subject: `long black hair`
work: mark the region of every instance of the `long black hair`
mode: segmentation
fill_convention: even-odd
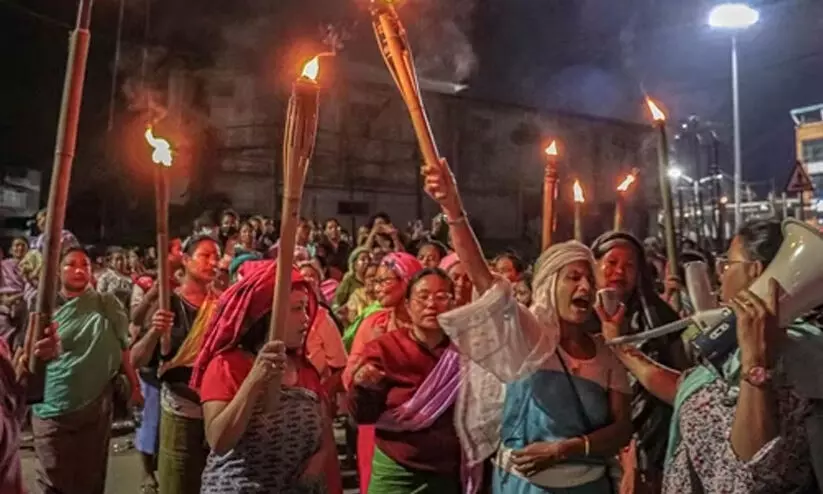
[[[660,299],[654,289],[654,281],[648,268],[644,246],[638,239],[629,233],[613,231],[604,233],[595,240],[591,247],[594,257],[598,261],[604,257],[606,253],[619,244],[626,245],[632,248],[636,256],[638,273],[636,286],[627,303],[627,317],[638,312],[642,315],[643,323],[643,329],[650,329],[678,319],[677,315],[671,307]]]

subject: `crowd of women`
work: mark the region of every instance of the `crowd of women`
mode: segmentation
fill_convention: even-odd
[[[192,235],[171,245],[170,260],[174,273],[170,310],[159,310],[154,253],[112,247],[101,261],[65,233],[55,322],[38,342],[26,341],[26,314],[32,310],[42,258],[36,239],[14,239],[0,279],[0,391],[3,397],[0,436],[0,493],[23,493],[18,450],[26,417],[27,360],[31,353],[47,362],[44,399],[30,408],[40,491],[50,494],[103,494],[113,418],[118,403],[138,405],[142,410],[136,435],[144,476],[140,491],[166,494],[293,493],[343,493],[334,428],[345,428],[349,459],[356,464],[361,494],[466,493],[525,494],[694,493],[821,493],[823,438],[823,385],[814,373],[823,362],[823,335],[811,317],[778,328],[776,282],[765,301],[747,289],[775,257],[784,237],[779,222],[765,219],[744,225],[715,263],[709,254],[685,251],[682,257],[716,264],[716,296],[736,313],[738,349],[720,366],[707,365],[689,350],[695,329],[633,345],[610,344],[611,340],[678,320],[692,309],[678,276],[669,277],[654,242],[642,243],[628,232],[604,232],[590,247],[574,241],[551,245],[530,267],[512,252],[487,260],[475,236],[447,164],[423,168],[425,191],[442,207],[442,215],[429,233],[419,225],[402,233],[381,213],[350,237],[333,218],[320,225],[300,220],[287,314],[277,340],[268,339],[278,244],[275,223],[259,216],[243,221],[232,211],[196,219]],[[807,373],[794,372],[786,363],[799,345],[812,349]],[[605,288],[620,301],[610,309],[596,293]]]

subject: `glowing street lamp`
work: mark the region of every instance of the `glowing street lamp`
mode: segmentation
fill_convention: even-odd
[[[740,124],[739,95],[739,82],[736,32],[749,27],[757,23],[759,19],[759,12],[745,4],[739,3],[729,3],[716,6],[709,14],[708,25],[714,28],[732,30],[731,42],[731,55],[734,145],[734,188],[735,210],[735,230],[742,224],[742,212],[740,207],[742,200],[742,170]]]
[[[758,22],[759,18],[759,12],[747,5],[742,3],[728,3],[719,5],[712,9],[710,13],[708,22],[710,26],[714,28],[735,29],[745,29]]]

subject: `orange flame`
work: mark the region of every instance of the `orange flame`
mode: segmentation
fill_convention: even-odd
[[[658,107],[652,99],[648,98],[647,97],[646,101],[649,108],[651,112],[652,116],[655,121],[665,121],[666,117],[665,113]]]
[[[579,182],[579,180],[575,180],[573,185],[574,197],[574,201],[577,203],[584,203],[585,201],[583,190]]]
[[[146,141],[153,147],[152,157],[152,161],[157,164],[161,164],[167,167],[171,167],[172,163],[172,156],[170,144],[167,140],[160,138],[156,138],[153,134],[152,128],[148,127],[144,135],[145,135]]]
[[[319,60],[317,56],[313,58],[305,64],[302,72],[301,77],[308,79],[314,82],[316,82],[319,71]]]
[[[557,142],[554,139],[549,146],[545,149],[545,153],[550,156],[554,157],[558,156]]]
[[[617,191],[624,192],[626,192],[633,183],[635,182],[636,178],[634,174],[628,174],[626,177],[617,188]]]

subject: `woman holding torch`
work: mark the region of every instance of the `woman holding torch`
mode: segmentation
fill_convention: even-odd
[[[211,286],[216,277],[221,252],[216,239],[210,236],[193,236],[183,247],[182,262],[185,272],[181,286],[170,295],[171,311],[158,310],[153,314],[149,328],[134,344],[132,350],[132,367],[139,368],[156,365],[161,386],[160,444],[158,450],[158,480],[160,491],[165,494],[199,494],[202,472],[208,451],[204,448],[203,416],[199,396],[188,385],[194,362],[203,342],[206,326],[216,304]],[[159,343],[164,335],[170,335],[171,351],[164,354]]]
[[[61,260],[59,306],[53,317],[63,346],[63,353],[47,364],[44,401],[34,406],[32,424],[36,454],[39,460],[38,483],[43,491],[70,494],[104,494],[112,422],[114,381],[121,372],[127,376],[132,387],[131,402],[138,402],[140,397],[136,372],[129,366],[128,337],[128,318],[122,306],[112,294],[99,294],[91,285],[91,260],[84,250],[75,247],[66,252]]]
[[[275,263],[268,261],[252,261],[243,267],[243,278],[222,294],[215,316],[209,323],[206,339],[195,363],[190,386],[199,391],[202,402],[206,439],[211,449],[203,474],[202,494],[233,494],[241,492],[292,494],[342,493],[328,402],[318,374],[306,357],[304,349],[307,331],[316,313],[317,303],[315,290],[296,271],[292,272],[288,311],[281,340],[268,340],[275,277]],[[279,399],[274,410],[266,410],[265,395],[271,388],[271,383],[279,383]]]

